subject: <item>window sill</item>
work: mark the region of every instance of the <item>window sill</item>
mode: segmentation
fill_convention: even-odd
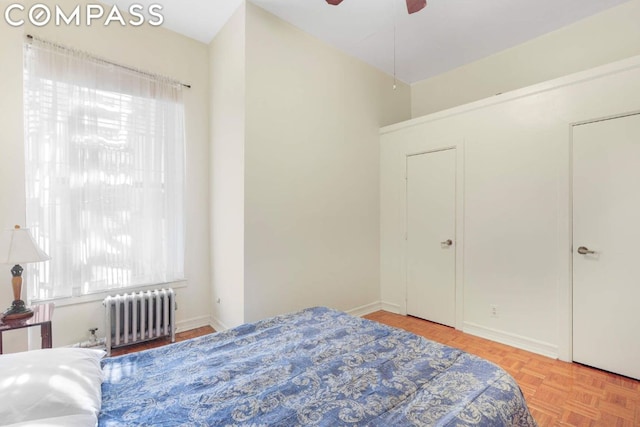
[[[56,298],[47,300],[41,300],[29,301],[30,305],[49,303],[54,303],[56,307],[61,307],[85,304],[103,300],[108,296],[118,294],[126,294],[163,288],[171,288],[175,289],[186,288],[188,284],[186,279],[174,282],[154,284],[145,286],[134,287],[118,289],[92,294],[75,297]]]

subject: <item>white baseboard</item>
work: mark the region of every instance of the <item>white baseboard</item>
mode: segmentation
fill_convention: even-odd
[[[374,312],[381,310],[381,303],[378,301],[352,309],[345,312],[356,317],[361,317]]]
[[[201,316],[189,319],[181,320],[176,323],[176,331],[177,333],[186,331],[202,327],[211,325],[211,317],[206,315],[205,316]]]
[[[465,322],[463,328],[463,332],[480,337],[525,350],[555,359],[559,356],[558,346],[552,344],[518,335],[486,327],[469,322]]]
[[[214,317],[210,317],[210,326],[213,327],[216,332],[219,332],[224,331],[229,329],[229,327],[223,323],[218,319]]]
[[[382,301],[384,302],[381,302],[381,310],[382,310],[396,314],[402,314],[400,305],[390,303],[386,302]]]

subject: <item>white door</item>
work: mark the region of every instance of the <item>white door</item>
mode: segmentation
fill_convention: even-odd
[[[455,229],[456,149],[439,151],[407,157],[407,313],[428,320],[450,326],[455,325]]]
[[[635,378],[640,379],[640,114],[577,126],[573,128],[573,358],[577,362]]]

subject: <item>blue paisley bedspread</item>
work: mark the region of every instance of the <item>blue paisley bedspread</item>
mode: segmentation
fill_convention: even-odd
[[[483,359],[403,331],[327,308],[311,308],[296,313],[283,315],[220,332],[163,347],[104,360],[103,402],[99,420],[99,426],[288,426],[456,426],[535,426],[518,385],[504,370]]]

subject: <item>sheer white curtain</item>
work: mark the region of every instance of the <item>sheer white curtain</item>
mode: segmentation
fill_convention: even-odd
[[[39,244],[51,257],[51,261],[29,265],[27,270],[30,301],[83,295],[128,287],[170,282],[184,279],[184,110],[181,85],[169,80],[112,65],[83,53],[45,42],[35,40],[24,47],[24,79],[27,223]]]

